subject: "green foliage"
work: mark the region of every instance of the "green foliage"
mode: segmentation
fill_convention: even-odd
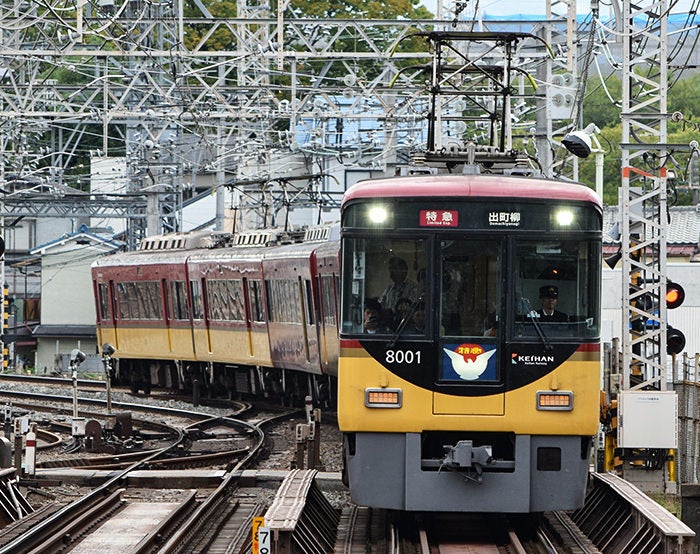
[[[670,148],[668,158],[664,160],[652,156],[646,159],[646,167],[640,168],[655,174],[661,166],[674,171],[677,177],[675,181],[669,188],[668,201],[670,205],[689,205],[693,203],[692,193],[688,189],[690,182],[689,160],[690,152],[686,146],[693,140],[700,142],[700,106],[697,101],[697,91],[700,87],[700,75],[696,75],[674,82],[668,93],[667,108],[669,113],[679,112],[683,115],[679,122],[667,121],[668,144],[680,146]],[[596,136],[605,152],[603,178],[603,200],[605,204],[614,205],[618,204],[618,192],[621,182],[621,144],[622,128],[620,119],[621,83],[619,78],[614,75],[602,82],[597,78],[591,79],[588,85],[583,107],[584,119],[586,123],[594,122],[602,131]],[[590,187],[595,188],[595,155],[579,161],[579,180]]]
[[[212,51],[223,50],[230,50],[234,48],[235,36],[227,26],[221,25],[205,40],[203,49]],[[206,3],[207,9],[215,19],[238,18],[237,2],[229,0],[220,0]],[[186,47],[192,49],[197,47],[211,29],[211,21],[207,23],[186,25],[184,41]],[[185,0],[184,7],[184,18],[201,18],[202,14],[194,0]]]
[[[584,104],[583,111],[586,123],[593,122],[601,129],[605,127],[617,125],[620,121],[620,110],[622,94],[622,88],[620,79],[615,74],[603,80],[599,78],[590,79],[586,87],[586,95],[584,99]]]
[[[362,0],[292,0],[291,4],[293,9],[298,10],[304,17],[319,18],[331,18],[350,19],[354,18],[373,19],[394,19],[398,18],[413,19],[427,19],[431,17],[430,13],[424,6],[420,5],[420,0],[372,0],[368,1]]]

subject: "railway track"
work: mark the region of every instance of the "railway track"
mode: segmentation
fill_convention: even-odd
[[[270,424],[275,419],[256,421],[249,432],[257,446],[240,449],[225,465],[213,488],[206,490],[200,485],[188,490],[180,483],[174,501],[149,500],[148,493],[137,499],[131,491],[135,481],[128,476],[156,469],[162,484],[172,474],[188,475],[186,470],[174,471],[178,466],[175,441],[167,447],[174,466],[159,465],[157,452],[148,452],[137,459],[104,465],[104,483],[78,500],[62,507],[49,504],[6,527],[0,534],[0,552],[59,552],[71,547],[71,552],[136,552],[187,553],[250,552],[252,523],[254,517],[263,517],[272,537],[271,552],[307,554],[333,552],[448,554],[454,552],[528,554],[614,554],[625,552],[644,554],[692,552],[693,532],[626,482],[609,475],[592,477],[593,486],[585,507],[575,513],[548,513],[538,519],[427,514],[415,519],[407,515],[349,505],[333,506],[328,502],[326,484],[341,488],[339,474],[319,474],[314,470],[272,471],[263,487],[261,474],[247,470],[264,440],[259,426]],[[220,438],[231,448],[236,442],[228,439],[237,432],[221,417],[199,415],[196,422],[182,432],[182,441],[204,436],[204,443]],[[85,466],[96,471],[101,468],[92,463]],[[281,481],[278,489],[269,479]],[[324,489],[317,484],[321,477]]]
[[[178,503],[126,502],[121,495],[127,490],[130,477],[134,472],[147,469],[178,450],[185,441],[191,441],[191,433],[181,432],[176,440],[162,448],[142,454],[142,459],[125,462],[128,466],[81,498],[49,514],[38,522],[33,521],[27,525],[18,524],[13,526],[11,535],[0,535],[0,553],[59,552],[68,548],[79,549],[82,542],[99,541],[95,529],[104,529],[113,526],[125,525],[124,521],[139,521],[140,525],[126,525],[130,532],[126,533],[139,544],[138,549],[129,551],[146,552],[162,550],[161,544],[170,534],[179,536],[177,544],[183,544],[183,533],[193,528],[194,522],[200,523],[209,519],[200,515],[190,522],[189,514],[213,513],[222,506],[235,488],[242,468],[252,460],[263,444],[265,436],[260,426],[226,417],[216,417],[192,425],[190,431],[202,433],[204,429],[225,425],[240,434],[242,429],[252,445],[234,453],[239,462],[228,471],[217,489],[203,499],[198,499],[193,491],[186,499]],[[94,546],[86,546],[84,552],[95,552]],[[121,536],[108,531],[106,536]],[[106,552],[103,547],[97,551]]]

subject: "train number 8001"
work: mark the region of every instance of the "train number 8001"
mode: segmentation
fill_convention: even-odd
[[[385,359],[388,364],[421,364],[421,351],[419,350],[414,351],[410,350],[391,350],[387,350]]]

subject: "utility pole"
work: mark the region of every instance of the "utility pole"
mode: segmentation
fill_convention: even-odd
[[[5,175],[23,175],[36,160],[39,147],[50,148],[55,175],[40,165],[37,175],[52,182],[75,184],[66,169],[75,170],[72,157],[81,151],[80,141],[101,132],[101,156],[126,158],[131,193],[147,187],[163,231],[177,230],[179,221],[174,214],[188,174],[200,191],[217,186],[225,193],[233,189],[235,209],[265,204],[265,195],[284,192],[273,188],[286,179],[309,175],[308,187],[317,197],[344,192],[346,169],[357,179],[393,170],[394,159],[402,160],[425,143],[427,74],[418,64],[432,56],[428,43],[415,40],[415,32],[426,34],[440,25],[456,31],[500,31],[502,23],[466,17],[449,1],[440,2],[441,21],[304,18],[288,1],[250,0],[237,4],[235,17],[212,14],[206,1],[194,3],[185,16],[183,2],[153,4],[137,1],[123,7],[111,0],[81,4],[72,15],[63,15],[57,0],[51,0],[44,10],[25,3],[5,15],[7,24],[0,32],[0,53],[5,61],[0,70],[0,116],[5,122],[0,152]],[[572,0],[550,1],[552,21],[519,22],[519,28],[550,29],[557,60],[553,75],[565,73],[566,88],[574,84],[561,64],[572,66],[575,23]],[[532,42],[526,55],[516,54],[523,75],[534,74],[547,54],[542,44]],[[128,228],[143,235],[145,212],[138,207]],[[542,153],[551,149],[549,130],[539,144]],[[35,29],[48,29],[37,38]],[[302,194],[294,196],[313,203]]]
[[[649,491],[670,492],[666,489],[674,486],[673,434],[677,420],[673,406],[675,395],[667,390],[667,308],[666,304],[667,206],[667,178],[666,163],[668,159],[667,122],[667,15],[667,0],[634,2],[623,0],[622,135],[621,151],[622,179],[620,194],[622,285],[623,308],[629,315],[628,319],[623,318],[622,339],[622,385],[618,401],[619,418],[618,448],[623,476]],[[655,428],[664,428],[664,435],[671,440],[660,446],[642,427],[647,417],[651,417]]]

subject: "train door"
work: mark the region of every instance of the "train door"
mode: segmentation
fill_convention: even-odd
[[[314,284],[317,300],[316,304],[317,310],[316,316],[317,320],[317,329],[319,356],[319,360],[325,373],[328,362],[328,352],[325,328],[325,321],[324,306],[322,301],[323,293],[323,289],[322,280],[320,275],[316,275]]]
[[[300,275],[299,282],[303,309],[302,320],[306,361],[310,364],[313,369],[320,369],[319,348],[318,330],[316,323],[316,312],[312,284],[311,279],[303,279]]]
[[[119,338],[115,318],[116,311],[115,308],[114,283],[112,280],[107,282],[96,282],[97,311],[100,323],[99,330],[100,335],[98,339],[99,344],[109,343],[119,350]]]
[[[259,365],[271,365],[270,354],[270,348],[267,330],[267,320],[265,298],[262,279],[253,279],[245,278],[248,307],[248,325],[250,330],[251,346],[251,353],[252,361]]]
[[[192,332],[190,324],[190,312],[187,300],[187,282],[184,280],[174,280],[166,280],[166,321],[169,337],[169,345],[174,359],[192,359],[193,355],[193,350]]]
[[[336,286],[337,276],[334,274],[317,276],[317,292],[319,307],[320,350],[321,356],[321,361],[324,373],[333,375],[337,374],[338,341]]]
[[[173,353],[174,338],[172,332],[172,322],[173,318],[172,315],[171,302],[169,296],[170,287],[169,282],[165,279],[161,279],[161,284],[160,284],[162,307],[164,315],[164,325],[166,333],[166,339],[169,353]]]
[[[190,291],[191,309],[193,336],[195,355],[198,360],[207,360],[211,351],[211,347],[207,324],[205,320],[203,290],[201,282],[196,279],[190,279],[189,284]]]
[[[439,300],[439,341],[434,410],[435,414],[486,415],[500,415],[504,413],[504,382],[501,357],[498,351],[499,340],[502,329],[499,323],[503,318],[501,301],[502,295],[501,246],[500,241],[488,240],[443,239],[438,242],[439,254],[436,288]],[[470,401],[464,402],[466,392]]]

